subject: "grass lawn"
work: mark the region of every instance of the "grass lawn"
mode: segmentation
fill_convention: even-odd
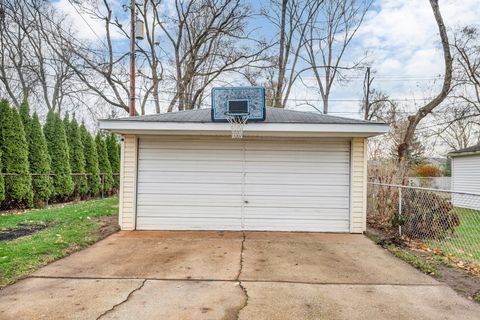
[[[441,249],[447,254],[450,254],[460,259],[480,264],[480,211],[476,210],[456,207],[454,210],[458,215],[460,219],[460,225],[455,228],[454,234],[441,241],[430,243],[431,247]]]
[[[69,204],[48,209],[38,210],[23,214],[0,216],[0,230],[7,230],[35,224],[47,224],[46,228],[27,236],[21,237],[11,241],[0,241],[0,287],[13,283],[19,278],[28,274],[48,263],[63,257],[68,254],[81,249],[101,239],[102,217],[109,217],[118,215],[118,197],[88,201],[76,204]]]

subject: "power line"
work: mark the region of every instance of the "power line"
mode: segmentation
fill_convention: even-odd
[[[68,2],[80,16],[84,22],[88,25],[89,28],[94,34],[102,43],[106,48],[108,47],[104,41],[103,40],[96,32],[92,27],[89,22],[85,19],[83,15],[72,2],[71,0],[68,0]]]

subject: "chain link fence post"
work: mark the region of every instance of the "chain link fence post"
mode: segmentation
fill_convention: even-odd
[[[104,186],[105,188],[104,182],[105,178],[104,180],[104,173],[102,173],[101,176],[101,197],[103,200],[104,196]]]
[[[399,226],[398,224],[399,232],[399,236],[402,236],[402,200],[402,187],[398,187],[399,192],[399,196],[398,215],[398,220]]]

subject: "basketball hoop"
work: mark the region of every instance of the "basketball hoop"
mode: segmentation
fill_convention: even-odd
[[[249,118],[249,114],[247,113],[242,114],[234,113],[225,113],[225,117],[230,124],[232,133],[232,138],[235,139],[242,139],[243,137],[243,130]]]

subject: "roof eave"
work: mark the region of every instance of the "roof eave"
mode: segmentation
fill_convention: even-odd
[[[449,152],[448,157],[452,158],[454,157],[469,156],[476,155],[480,155],[480,150],[476,151],[470,151],[466,152],[450,153]]]
[[[388,132],[389,127],[385,124],[368,123],[354,124],[317,124],[295,123],[248,123],[244,129],[244,136],[350,136],[369,137],[379,135]],[[227,135],[231,133],[230,123],[216,123],[212,122],[206,123],[178,122],[145,122],[122,120],[123,121],[100,120],[100,129],[106,130],[122,134],[136,134],[171,135],[176,134],[189,135]]]

